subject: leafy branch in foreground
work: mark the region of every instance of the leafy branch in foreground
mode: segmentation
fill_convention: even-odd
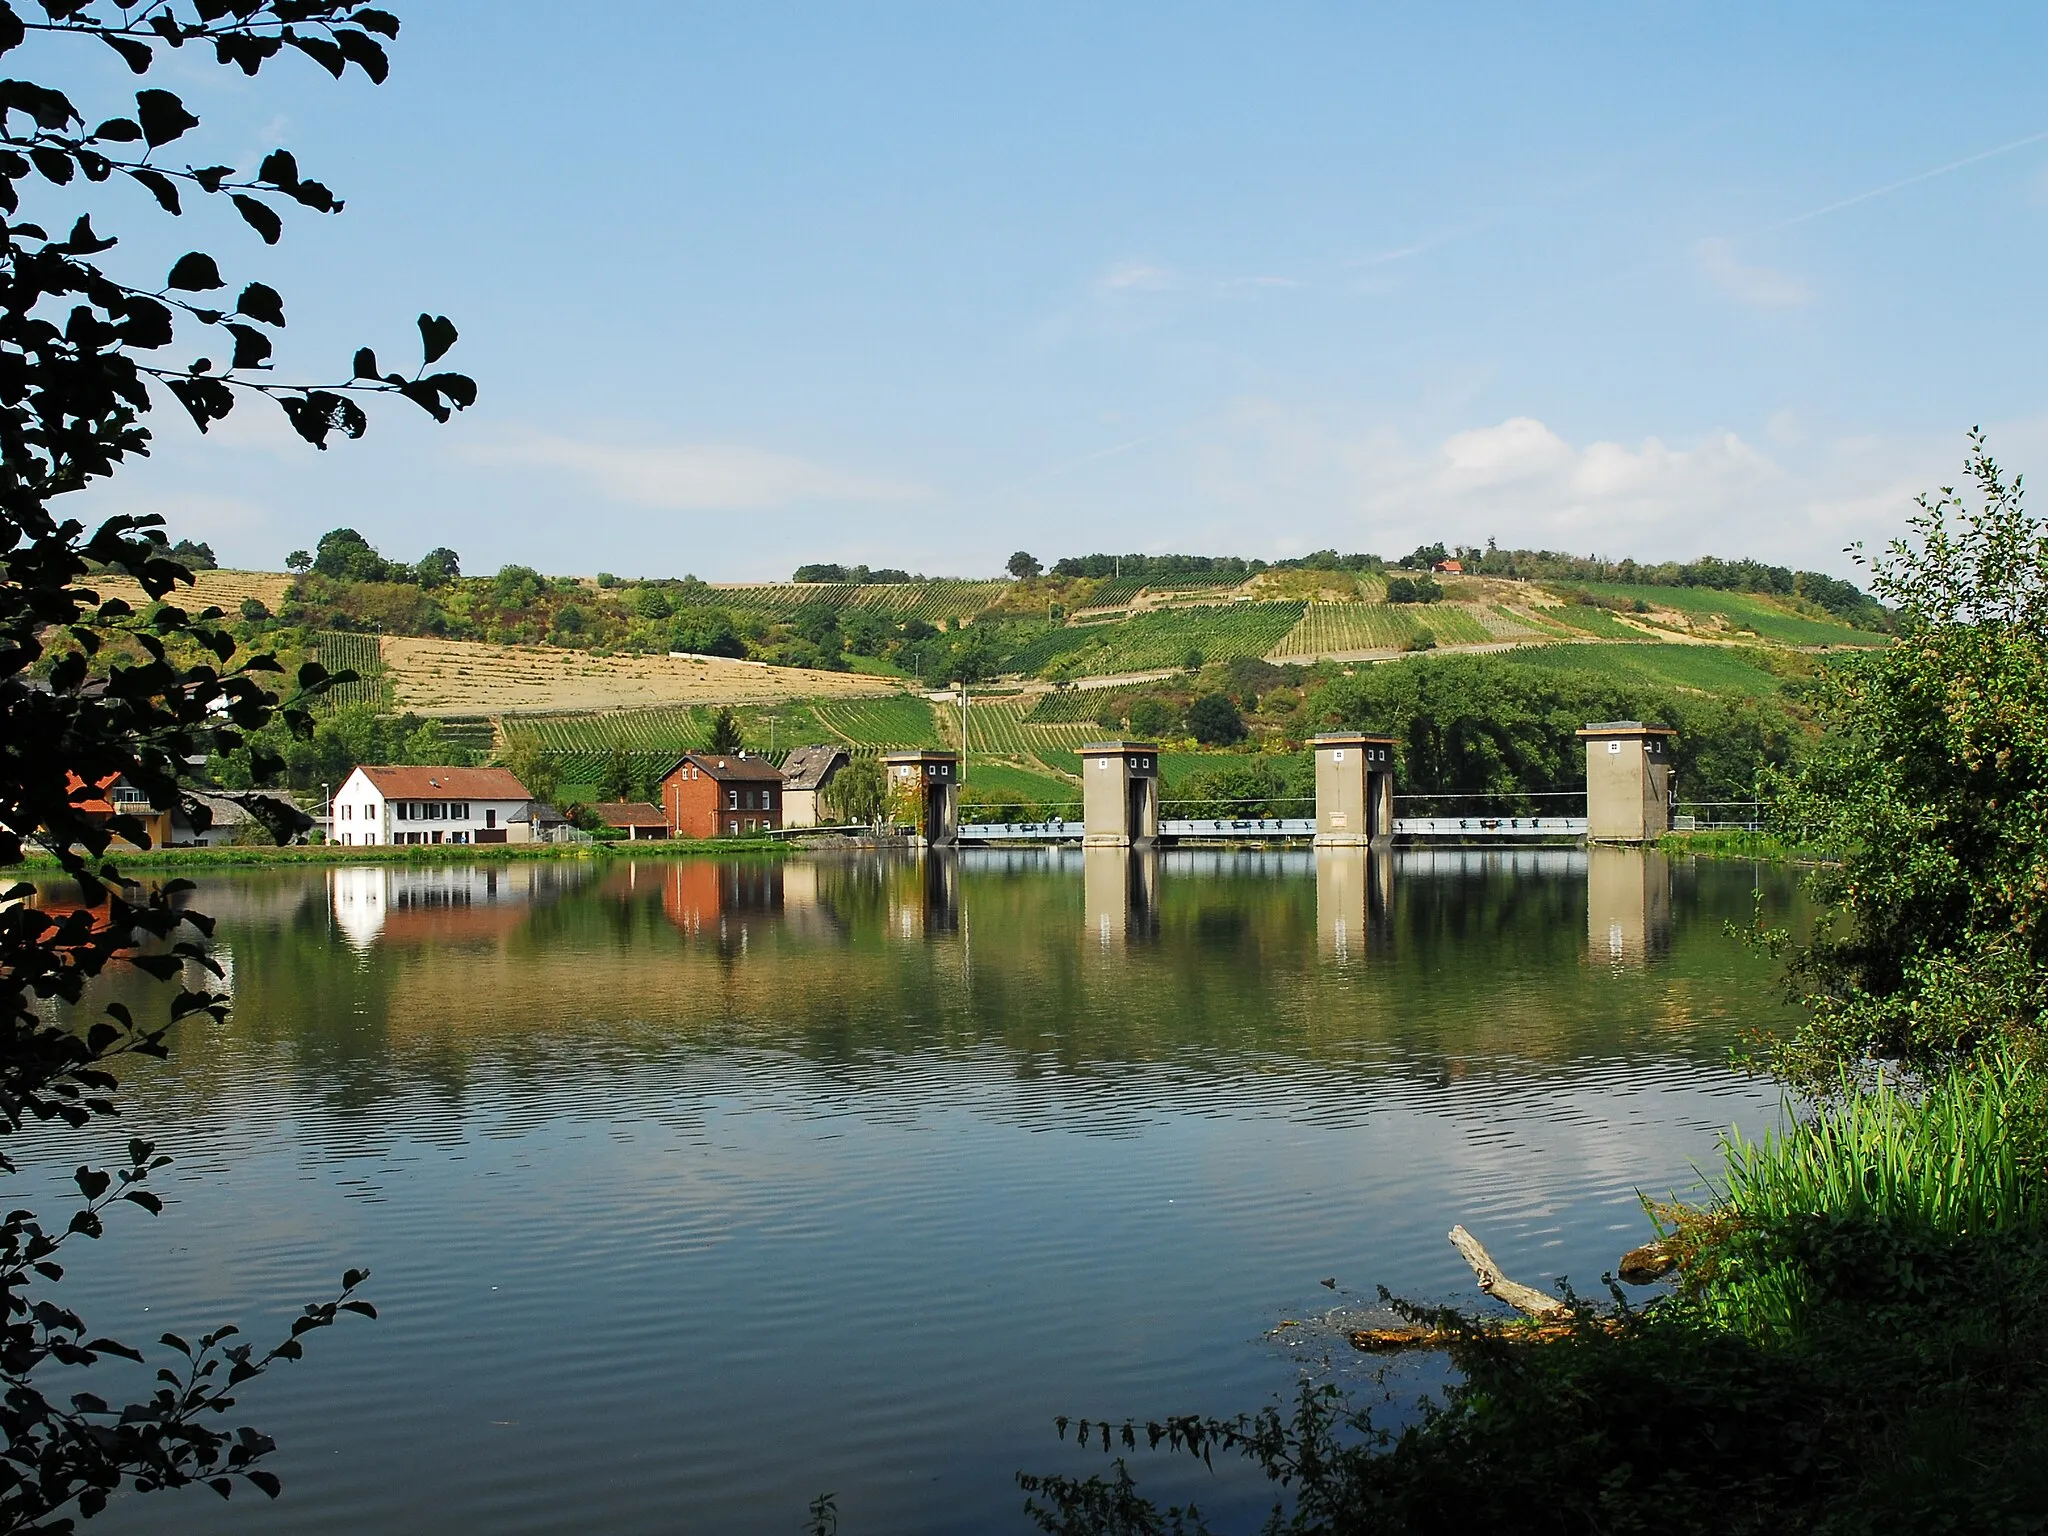
[[[277,721],[299,738],[312,732],[308,706],[346,675],[304,666],[288,699],[272,690],[276,658],[240,655],[216,608],[193,614],[165,599],[193,578],[153,536],[162,518],[112,517],[93,530],[54,509],[58,498],[93,486],[151,445],[145,420],[165,390],[203,431],[250,395],[269,399],[314,446],[366,430],[363,395],[398,394],[443,422],[476,398],[472,381],[436,368],[457,338],[445,317],[420,316],[421,364],[389,372],[363,347],[340,383],[286,383],[271,373],[272,336],[285,326],[284,297],[261,281],[243,283],[232,302],[218,261],[198,250],[180,257],[161,280],[130,281],[102,264],[118,243],[82,213],[51,216],[73,187],[124,180],[147,191],[163,214],[181,215],[189,196],[224,198],[265,243],[276,243],[292,208],[335,214],[342,202],[279,147],[247,173],[222,165],[172,164],[165,153],[200,124],[175,93],[151,87],[102,117],[47,83],[0,78],[0,866],[18,865],[31,839],[54,852],[82,899],[54,904],[25,882],[0,893],[0,1136],[39,1122],[57,1136],[115,1113],[116,1066],[166,1054],[169,1029],[192,1015],[226,1018],[209,918],[185,905],[189,884],[127,882],[107,857],[117,840],[148,847],[143,818],[89,808],[117,788],[159,812],[178,807],[195,765],[243,750],[258,782],[282,766],[257,735]],[[167,1334],[158,1347],[174,1354],[147,1400],[115,1406],[86,1387],[80,1373],[142,1352],[91,1332],[77,1313],[51,1298],[68,1240],[97,1237],[113,1204],[160,1209],[146,1181],[166,1160],[138,1138],[123,1168],[77,1170],[82,1204],[59,1231],[19,1207],[0,1220],[0,1532],[68,1530],[125,1483],[143,1492],[201,1481],[225,1496],[241,1481],[274,1495],[279,1484],[260,1464],[272,1445],[258,1430],[217,1428],[243,1383],[302,1351],[302,1338],[348,1312],[373,1315],[351,1271],[335,1297],[307,1308],[284,1341],[262,1353],[221,1327],[192,1342]],[[338,77],[350,66],[381,82],[397,19],[358,0],[154,0],[116,10],[87,0],[42,0],[33,17],[0,0],[0,56],[12,54],[31,36],[102,43],[143,75],[166,48],[211,47],[215,61],[253,76],[279,55],[298,54]],[[163,1019],[144,1023],[118,1002],[93,1008],[90,988],[113,966],[176,984]],[[309,824],[296,810],[254,795],[241,802],[281,841]],[[152,602],[143,613],[93,590],[99,571],[132,576]],[[210,342],[181,367],[160,355],[192,331]],[[184,814],[203,830],[206,807],[190,802]]]

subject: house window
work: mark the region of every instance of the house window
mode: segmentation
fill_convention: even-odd
[[[739,823],[737,819],[733,819],[728,822],[729,835],[736,836],[739,834]]]
[[[728,809],[737,809],[739,804],[738,795],[738,791],[734,790],[727,791],[728,799]]]
[[[496,819],[497,813],[495,808],[487,808],[484,813],[485,819],[485,826],[493,829],[496,825]]]

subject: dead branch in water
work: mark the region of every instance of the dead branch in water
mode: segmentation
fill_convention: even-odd
[[[1504,1340],[1531,1343],[1556,1342],[1574,1332],[1571,1308],[1561,1300],[1507,1278],[1481,1243],[1462,1225],[1454,1226],[1447,1236],[1476,1274],[1481,1290],[1535,1319],[1538,1327],[1509,1322],[1484,1325],[1484,1331]],[[1442,1348],[1470,1334],[1431,1325],[1354,1330],[1348,1337],[1354,1348],[1377,1354],[1419,1348]]]

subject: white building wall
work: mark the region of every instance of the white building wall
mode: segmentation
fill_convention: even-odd
[[[432,800],[389,801],[359,768],[334,795],[330,835],[343,846],[387,846],[418,834],[424,842],[474,843],[478,832],[489,830],[505,833],[507,841],[527,841],[525,823],[513,824],[513,814],[526,810],[527,800],[454,800],[452,796]],[[444,807],[443,815],[430,818],[413,814],[429,804]],[[452,803],[465,808],[465,815],[451,816],[444,811]]]

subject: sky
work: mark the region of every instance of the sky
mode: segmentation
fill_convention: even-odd
[[[341,216],[296,215],[273,250],[228,217],[161,218],[138,193],[109,192],[98,225],[125,238],[108,261],[148,280],[193,245],[285,293],[281,377],[338,378],[357,344],[406,357],[421,309],[451,317],[480,401],[446,427],[387,401],[363,440],[313,452],[273,412],[246,406],[202,440],[165,401],[153,457],[81,498],[90,512],[159,511],[230,565],[268,568],[345,524],[397,559],[452,545],[472,575],[515,561],[555,573],[780,580],[812,560],[992,576],[1011,552],[1176,551],[1279,558],[1327,547],[1395,556],[1436,540],[1652,559],[1745,556],[1856,577],[1846,545],[1897,536],[1918,492],[1957,481],[1972,425],[2016,471],[2047,464],[2048,7],[1673,4],[1429,7],[1353,4],[828,5],[409,0],[384,87],[287,60],[249,82],[187,52],[152,73],[202,115],[190,159],[247,164],[280,143],[348,201]],[[97,109],[136,87],[114,59],[74,52],[38,60]]]

